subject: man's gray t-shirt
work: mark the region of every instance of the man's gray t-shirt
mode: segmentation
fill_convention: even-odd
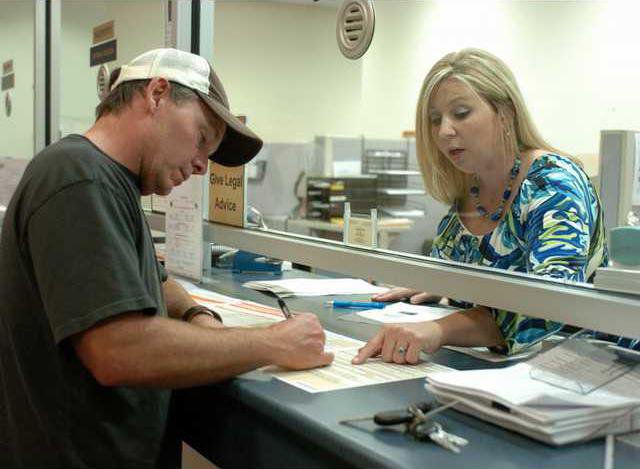
[[[161,286],[164,273],[155,260],[152,239],[140,206],[139,182],[136,175],[107,156],[83,136],[71,135],[43,150],[30,163],[8,207],[0,240],[0,465],[67,467],[148,467],[160,465],[170,396],[169,390],[101,386],[79,360],[69,338],[93,326],[99,321],[130,311],[167,316]]]

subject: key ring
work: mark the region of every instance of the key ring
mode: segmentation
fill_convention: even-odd
[[[431,427],[434,421],[427,417],[423,411],[415,406],[411,406],[407,409],[413,414],[414,418],[410,421],[405,424],[405,432],[410,434],[419,440],[423,439],[421,428],[427,425]],[[428,435],[428,432],[423,435]],[[427,424],[431,423],[431,425]]]

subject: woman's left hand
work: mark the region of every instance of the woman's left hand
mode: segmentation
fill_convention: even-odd
[[[359,350],[358,354],[352,360],[352,364],[362,364],[369,358],[381,355],[383,361],[387,362],[416,364],[419,360],[419,354],[421,350],[431,354],[438,350],[442,345],[443,332],[437,320],[419,323],[409,324],[390,324],[383,326],[367,344]]]

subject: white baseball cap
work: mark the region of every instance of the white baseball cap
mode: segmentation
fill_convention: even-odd
[[[187,87],[195,91],[198,95],[227,125],[226,132],[219,147],[208,159],[226,166],[239,166],[248,162],[260,151],[263,143],[261,139],[236,117],[231,113],[228,100],[223,85],[206,59],[197,55],[171,48],[149,50],[135,58],[128,64],[122,66],[119,75],[111,87],[111,91],[122,83],[135,80],[143,80],[160,77]]]

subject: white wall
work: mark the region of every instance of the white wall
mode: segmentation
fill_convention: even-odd
[[[34,46],[34,7],[32,2],[21,0],[2,0],[0,4],[0,66],[5,62],[12,59],[15,76],[15,88],[0,92],[0,157],[5,156],[27,159],[33,157],[33,110],[34,100],[33,96],[34,74],[33,62]],[[13,104],[11,116],[7,117],[5,113],[5,96],[9,92]]]
[[[433,2],[376,2],[379,23],[372,52],[365,57],[365,88],[363,99],[364,106],[387,107],[387,120],[370,118],[364,122],[364,134],[395,135],[404,128],[413,128],[413,109],[408,117],[405,106],[385,106],[382,89],[394,90],[399,102],[414,108],[421,82],[431,65],[446,52],[470,46],[484,48],[498,55],[513,69],[535,120],[544,136],[554,145],[572,153],[598,153],[599,131],[606,128],[640,128],[640,95],[637,91],[640,68],[637,46],[637,19],[640,7],[637,1],[484,1],[449,0]],[[389,62],[403,70],[403,74],[382,73]],[[365,110],[364,116],[373,116]]]
[[[286,4],[282,3],[218,0],[215,9],[214,38],[214,66],[225,86],[234,114],[247,114],[249,125],[268,142],[305,142],[320,134],[356,135],[360,133],[361,93],[360,87],[362,63],[350,61],[341,56],[335,44],[335,22],[336,10],[313,5]]]
[[[117,60],[107,64],[110,70],[129,61],[137,55],[151,48],[164,47],[164,20],[162,2],[158,0],[93,0],[89,1],[65,0],[62,4],[61,18],[62,26],[61,77],[61,131],[63,136],[69,133],[83,133],[94,121],[95,107],[98,103],[96,84],[98,66],[90,67],[89,52],[92,42],[93,28],[107,21],[115,20],[115,36],[117,40]]]
[[[636,23],[640,13],[640,2],[619,0],[603,1],[530,1],[458,0],[424,1],[411,0],[375,1],[377,23],[371,49],[360,61],[351,62],[340,57],[335,40],[335,10],[290,4],[225,0],[216,3],[215,60],[237,112],[247,113],[256,130],[268,141],[309,141],[315,134],[364,135],[374,138],[398,138],[403,130],[413,129],[415,106],[420,85],[430,66],[446,52],[469,46],[484,48],[500,56],[514,71],[536,122],[544,136],[554,145],[572,153],[598,153],[599,130],[607,128],[640,129],[640,55],[637,50],[638,36]]]

